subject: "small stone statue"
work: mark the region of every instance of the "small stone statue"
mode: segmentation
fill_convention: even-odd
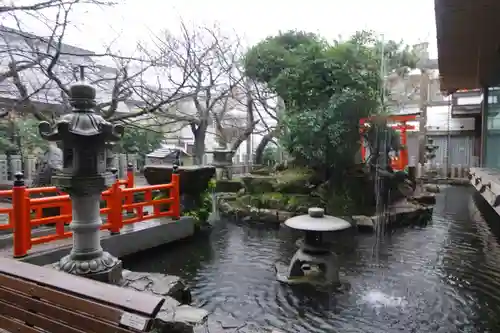
[[[36,169],[34,178],[32,182],[31,187],[35,188],[40,187],[49,187],[54,185],[52,179],[56,172],[62,169],[62,150],[58,148],[55,142],[50,142],[47,150],[42,156],[38,158],[36,165]],[[42,217],[56,216],[60,215],[60,208],[58,207],[42,208]],[[33,197],[44,197],[57,195],[57,193],[41,193],[37,194],[33,194]]]

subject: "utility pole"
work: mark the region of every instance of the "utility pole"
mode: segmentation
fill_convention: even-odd
[[[381,59],[380,70],[380,74],[382,85],[382,95],[381,97],[382,111],[385,111],[385,104],[386,84],[386,78],[385,57],[385,37],[382,33],[381,40]]]
[[[427,111],[429,96],[428,97],[429,88],[429,74],[426,69],[421,68],[420,84],[419,109],[420,113],[419,136],[419,163],[424,164],[425,162],[425,151],[426,137]]]

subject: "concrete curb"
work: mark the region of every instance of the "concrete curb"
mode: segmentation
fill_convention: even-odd
[[[112,235],[106,234],[101,237],[101,244],[104,250],[119,258],[143,251],[179,240],[193,236],[195,232],[195,220],[191,217],[182,217],[178,220],[173,220],[166,218],[137,223],[133,225],[133,229],[125,230],[121,233],[117,235]],[[71,243],[57,246],[30,254],[18,260],[42,266],[53,263],[69,253],[72,247]]]

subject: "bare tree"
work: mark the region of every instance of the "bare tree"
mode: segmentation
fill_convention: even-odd
[[[114,3],[108,1],[86,0],[88,1],[80,0],[60,0],[30,1],[24,4],[19,4],[20,1],[10,1],[2,0],[0,3],[0,14],[4,13],[20,11],[27,12],[33,12],[51,8],[56,8],[62,5],[68,5],[78,3],[84,3],[104,5],[110,5]]]
[[[250,140],[250,136],[253,134],[263,135],[262,139],[256,149],[256,163],[261,163],[262,154],[265,148],[277,135],[279,131],[279,111],[282,106],[278,101],[277,95],[273,93],[264,85],[253,81],[248,78],[243,78],[243,82],[236,87],[237,93],[233,93],[224,100],[224,106],[219,110],[214,110],[213,115],[215,121],[218,139],[221,145],[234,151],[236,151],[245,140]],[[252,151],[247,151],[247,157],[250,158]]]
[[[255,109],[259,111],[257,113],[263,127],[264,133],[261,140],[255,150],[255,155],[254,164],[263,164],[263,153],[268,144],[272,142],[277,143],[273,141],[279,134],[282,129],[282,122],[280,121],[282,114],[284,111],[284,103],[282,99],[274,93],[262,86],[261,89],[257,90],[258,94],[258,98],[259,106]]]
[[[195,139],[194,154],[197,162],[201,164],[205,149],[206,132],[213,127],[221,143],[235,150],[255,131],[256,126],[261,120],[256,108],[263,104],[257,86],[244,78],[239,62],[242,52],[239,39],[226,36],[217,27],[188,29],[183,23],[180,35],[174,36],[168,32],[154,38],[155,48],[149,48],[139,45],[135,56],[123,56],[108,49],[103,53],[99,54],[66,45],[64,41],[70,14],[76,1],[60,1],[52,6],[58,11],[50,21],[51,35],[42,37],[24,32],[20,22],[16,19],[17,29],[0,28],[0,36],[3,42],[0,51],[0,59],[4,69],[0,69],[0,95],[7,96],[3,101],[4,115],[10,110],[33,115],[40,120],[49,120],[53,114],[64,112],[69,108],[69,85],[78,79],[75,64],[82,64],[87,67],[85,71],[86,80],[98,87],[99,99],[97,109],[107,120],[138,126],[142,123],[157,125],[160,132],[175,132],[188,125]]]
[[[156,39],[157,53],[162,54],[162,60],[179,70],[177,75],[169,76],[166,85],[177,86],[183,98],[177,99],[174,104],[171,100],[155,110],[166,119],[173,120],[189,126],[194,136],[194,151],[195,163],[201,164],[205,149],[205,141],[208,129],[215,126],[220,129],[228,124],[227,119],[230,114],[234,116],[235,98],[239,87],[245,82],[237,67],[240,54],[240,45],[239,40],[230,38],[222,33],[217,27],[197,27],[190,30],[185,24],[181,24],[181,36],[174,36],[169,33],[164,34]],[[155,104],[160,104],[166,98],[162,95],[149,92],[143,99],[149,110]],[[227,136],[229,129],[221,131]]]
[[[126,122],[130,118],[153,113],[165,105],[175,101],[175,97],[182,87],[181,83],[171,90],[154,87],[155,83],[145,77],[149,70],[161,68],[164,73],[172,69],[169,63],[163,63],[160,56],[154,57],[139,45],[134,56],[123,56],[108,47],[104,53],[97,54],[93,52],[70,46],[64,43],[69,17],[78,0],[52,2],[54,16],[47,20],[51,32],[49,36],[38,36],[25,32],[17,15],[11,15],[17,24],[17,29],[0,27],[0,64],[4,66],[0,71],[0,93],[3,98],[4,111],[0,116],[5,115],[11,110],[33,115],[40,120],[49,120],[53,114],[64,112],[69,109],[69,85],[78,79],[76,65],[86,66],[85,79],[98,87],[98,103],[96,110],[111,121]],[[146,105],[139,98],[152,91],[163,96],[159,102]]]
[[[247,78],[242,78],[239,84],[234,87],[231,93],[226,96],[222,102],[222,107],[217,109],[212,110],[212,116],[214,120],[217,138],[220,146],[233,151],[236,151],[242,143],[250,138],[260,120],[256,118],[256,114],[255,109],[256,105],[254,88],[254,84]]]

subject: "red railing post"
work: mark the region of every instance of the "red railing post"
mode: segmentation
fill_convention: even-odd
[[[111,234],[119,234],[121,229],[123,220],[122,211],[122,197],[121,190],[116,167],[110,170],[115,176],[116,179],[112,186],[110,193],[110,197],[108,202],[110,210],[108,216],[108,222],[111,224],[110,231]]]
[[[172,199],[171,208],[172,214],[172,218],[175,219],[179,219],[180,217],[180,180],[178,172],[177,174],[177,169],[175,166],[171,177],[171,182],[172,186],[170,190],[170,195]]]
[[[26,188],[22,172],[15,173],[15,179],[12,190],[12,202],[14,222],[14,257],[17,258],[25,256],[30,247],[31,229],[29,223],[29,212],[27,212],[28,207],[26,199]]]
[[[133,188],[135,184],[135,173],[134,166],[132,163],[128,163],[127,166],[127,183],[126,187],[129,188]],[[126,198],[126,204],[133,204],[134,200],[134,197],[132,192],[131,194],[127,195]],[[127,209],[127,213],[131,214],[135,211],[132,209]]]

